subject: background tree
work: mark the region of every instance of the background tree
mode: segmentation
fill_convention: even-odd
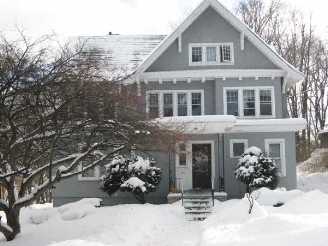
[[[305,18],[303,13],[293,8],[278,0],[273,0],[266,2],[262,0],[240,0],[236,8],[236,14],[262,38],[268,43],[272,45],[279,54],[303,73],[305,77],[302,83],[291,87],[287,93],[288,110],[291,117],[301,117],[307,120],[308,126],[303,131],[296,133],[297,151],[297,157],[298,161],[302,161],[308,158],[311,152],[316,145],[317,134],[319,130],[323,129],[326,124],[327,98],[327,49],[326,44],[321,37],[316,34],[311,17]]]
[[[242,182],[246,185],[246,193],[249,194],[251,193],[251,188],[253,187],[257,188],[266,187],[271,189],[275,189],[279,182],[278,168],[275,164],[273,159],[265,156],[259,148],[255,147],[251,147],[245,150],[245,151],[239,160],[238,164],[235,170],[235,175],[238,180]]]
[[[104,164],[108,158],[112,158],[119,151],[134,149],[142,151],[169,148],[168,142],[173,143],[180,135],[171,125],[169,130],[163,126],[149,121],[145,112],[144,102],[138,96],[134,85],[123,85],[122,80],[126,78],[110,67],[104,61],[100,60],[97,51],[80,49],[73,51],[66,46],[53,47],[52,38],[48,36],[32,41],[27,38],[21,33],[21,39],[12,41],[7,39],[4,35],[0,35],[0,184],[8,195],[6,200],[0,198],[0,209],[6,213],[7,224],[0,222],[0,230],[5,236],[7,240],[13,240],[20,231],[19,215],[21,208],[29,205],[38,199],[55,184],[60,181],[82,173],[98,165]],[[81,162],[85,163],[82,170],[77,168]]]
[[[145,199],[144,194],[150,192],[154,192],[157,188],[161,179],[162,169],[155,167],[155,161],[146,159],[145,161],[140,155],[131,160],[124,157],[118,154],[106,167],[106,174],[102,178],[102,184],[101,189],[106,192],[111,196],[118,191],[127,191],[132,193],[140,203],[144,204],[146,202]]]

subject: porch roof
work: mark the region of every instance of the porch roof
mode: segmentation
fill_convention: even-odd
[[[164,124],[167,126],[171,124],[175,125],[179,123],[187,134],[211,134],[226,133],[261,132],[295,132],[304,129],[307,123],[305,119],[301,118],[272,119],[236,119],[236,117],[231,115],[205,115],[201,116],[193,116],[171,117],[160,118],[156,119],[157,123]]]

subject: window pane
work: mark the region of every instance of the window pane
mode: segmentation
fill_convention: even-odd
[[[231,60],[231,49],[230,45],[220,45],[220,58],[221,62],[230,62]]]
[[[244,152],[245,148],[244,150],[245,146],[243,142],[241,143],[233,143],[233,155],[234,157],[241,156]]]
[[[255,91],[253,90],[243,90],[243,100],[244,106],[244,116],[255,116]]]
[[[202,60],[202,47],[200,46],[196,46],[198,47],[192,47],[192,62],[201,62]]]
[[[217,60],[217,56],[216,47],[214,46],[209,46],[207,47],[206,48],[206,61],[209,62],[216,62]]]
[[[227,91],[226,98],[227,96],[227,114],[230,115],[238,116],[239,115],[238,110],[238,90],[230,90],[232,91]]]
[[[180,144],[179,147],[179,152],[180,150],[179,157],[179,165],[186,165],[186,148],[185,144]]]
[[[152,118],[157,118],[158,116],[159,107],[158,104],[158,94],[149,94],[149,116]]]
[[[163,97],[164,114],[164,117],[169,117],[173,116],[173,94],[164,94]]]
[[[260,90],[260,114],[263,115],[272,115],[272,103],[271,90]]]
[[[88,178],[92,177],[96,177],[96,173],[95,168],[97,167],[94,167],[90,169],[84,171],[81,176],[85,178],[90,177]],[[88,165],[88,163],[83,163],[82,162],[81,167],[83,171],[84,167]]]
[[[276,157],[280,158],[281,157],[280,148],[280,144],[278,143],[276,144],[269,144],[269,155],[272,157]]]
[[[201,109],[202,108],[201,105],[201,93],[192,93],[192,114],[193,116],[200,115],[202,114]]]
[[[178,94],[178,116],[187,116],[187,94],[185,93],[180,93],[182,94]]]

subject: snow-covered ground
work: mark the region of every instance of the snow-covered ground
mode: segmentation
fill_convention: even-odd
[[[196,245],[231,245],[272,246],[283,245],[312,246],[327,245],[328,239],[328,193],[328,187],[328,173],[323,174],[304,174],[299,177],[299,185],[302,190],[286,191],[282,189],[271,191],[263,188],[253,194],[254,197],[258,197],[254,205],[252,213],[248,214],[249,205],[246,199],[221,202],[217,201],[210,217],[203,221],[187,221],[180,201],[174,204],[156,205],[147,204],[143,205],[124,205],[96,208],[95,205],[99,204],[99,199],[85,199],[79,202],[62,206],[58,208],[53,208],[49,205],[34,205],[21,211],[22,232],[13,242],[6,242],[4,237],[0,234],[0,245],[9,246],[42,246],[46,245],[57,246],[133,246]],[[280,207],[273,207],[278,203],[285,203]]]

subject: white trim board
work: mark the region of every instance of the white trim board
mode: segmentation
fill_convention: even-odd
[[[210,79],[221,78],[224,80],[228,78],[262,78],[260,77],[267,78],[274,78],[283,77],[286,75],[286,71],[278,69],[203,69],[201,70],[192,70],[176,71],[172,71],[150,72],[144,73],[135,78],[135,80],[139,79],[141,81],[154,82],[158,82],[160,78],[163,81],[187,81],[188,78],[201,80],[205,78],[206,79]]]

